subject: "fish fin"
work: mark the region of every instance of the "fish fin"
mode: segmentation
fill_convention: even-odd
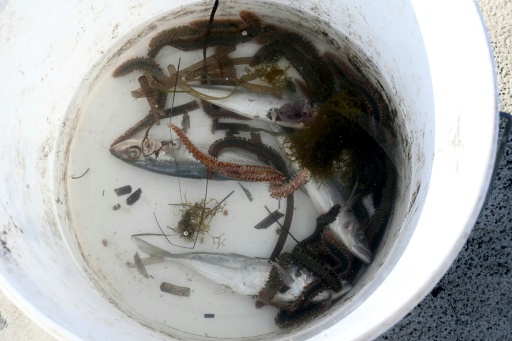
[[[286,285],[286,286],[291,287],[293,286],[294,280],[288,271],[282,266],[277,262],[273,261],[269,259],[269,262],[273,265],[275,266],[279,273],[281,278]]]
[[[149,243],[145,241],[138,237],[132,236],[131,238],[141,251],[147,254],[153,258],[160,258],[171,257],[174,255],[168,251],[167,251]]]
[[[160,263],[164,260],[162,257],[158,257],[150,256],[151,257],[140,258],[140,264],[128,262],[126,264],[128,268],[138,268],[140,265],[147,266]]]
[[[347,211],[351,209],[354,203],[358,200],[359,200],[361,195],[356,193],[359,183],[359,179],[357,173],[356,175],[356,179],[351,193],[343,208],[342,207],[342,211]]]

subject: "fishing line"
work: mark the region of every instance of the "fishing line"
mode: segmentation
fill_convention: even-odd
[[[137,234],[131,235],[131,237],[151,236],[171,236],[171,237],[176,235],[178,234],[172,234],[154,233],[141,233]]]
[[[208,84],[210,83],[207,76],[207,70],[206,55],[207,43],[208,35],[210,34],[211,30],[212,23],[220,0],[215,0],[211,13],[207,29],[205,34],[205,38],[203,50],[203,74],[206,79]],[[203,224],[205,216],[205,209],[209,183],[209,179],[207,176],[206,180],[206,184],[203,207],[201,214],[200,226]],[[199,229],[197,232],[196,239],[194,242],[194,248],[196,243],[199,236]],[[176,80],[177,83],[177,77]]]
[[[171,242],[161,227],[159,223],[155,213],[154,212],[154,216],[158,226],[161,231],[163,236],[165,237],[169,244],[177,247],[189,249],[194,249],[199,235],[199,230],[197,233],[196,238],[192,247],[189,247],[177,245]],[[181,187],[181,183],[179,175],[179,169],[178,164],[175,153],[175,149],[173,147],[172,149],[175,166],[178,174],[178,184],[180,196],[180,199],[183,205],[183,197]],[[173,95],[171,104],[169,122],[172,123],[173,112],[176,92],[177,85],[178,81],[178,76],[176,79],[173,90]],[[178,61],[176,73],[177,77],[180,70],[181,56]],[[170,131],[171,141],[174,139],[172,129]],[[204,213],[204,205],[203,210],[202,217]],[[203,217],[201,223],[201,225],[203,221]]]
[[[181,56],[178,61],[178,65],[177,67],[175,84],[174,86],[170,112],[169,123],[173,123],[170,121],[172,121],[175,97],[178,80],[178,76],[180,68],[181,58]],[[181,187],[181,183],[179,175],[179,169],[175,154],[175,150],[176,149],[172,148],[175,166],[177,171],[178,177],[178,184],[181,202],[183,203],[183,197]],[[171,140],[173,140],[173,133],[171,128],[170,130]]]
[[[189,249],[193,249],[195,246],[195,241],[193,247],[188,247],[182,246],[172,243],[168,237],[166,236],[171,236],[173,235],[168,235],[164,232],[159,223],[155,213],[154,212],[154,217],[158,227],[162,233],[163,234],[147,234],[150,235],[162,235],[165,237],[169,244],[177,247]],[[141,235],[145,235],[143,234],[138,234]],[[137,236],[139,235],[134,235]]]
[[[214,18],[217,8],[219,4],[219,0],[215,0],[212,10],[210,14],[210,18],[208,24],[205,34],[204,44],[203,49],[203,79],[207,81],[207,84],[210,84],[210,81],[207,76],[207,69],[206,54],[208,38],[211,32],[211,29]]]
[[[234,190],[233,190],[212,209],[212,211],[214,211],[225,201],[234,193]]]

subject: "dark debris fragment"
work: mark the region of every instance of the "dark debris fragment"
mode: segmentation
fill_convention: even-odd
[[[280,218],[284,216],[284,214],[277,210],[276,210],[270,214],[253,227],[256,229],[265,229],[272,225],[273,223],[277,222]]]
[[[138,201],[138,200],[140,197],[142,192],[140,188],[139,188],[129,196],[126,200],[126,204],[130,206],[131,205]]]
[[[179,296],[183,296],[186,297],[190,296],[190,289],[191,288],[178,286],[170,283],[164,282],[162,282],[160,286],[160,291]]]
[[[132,189],[133,188],[129,185],[125,185],[127,186],[124,186],[114,189],[114,192],[119,196],[131,193]]]

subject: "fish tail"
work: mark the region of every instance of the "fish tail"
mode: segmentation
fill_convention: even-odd
[[[168,257],[173,258],[174,256],[173,254],[168,251],[167,251],[149,243],[136,236],[132,236],[131,238],[141,251],[145,253],[154,258],[163,258],[161,259]]]

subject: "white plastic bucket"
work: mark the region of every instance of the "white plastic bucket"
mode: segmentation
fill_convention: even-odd
[[[377,81],[390,87],[386,91],[397,105],[403,136],[399,146],[408,158],[402,185],[397,194],[399,201],[384,245],[365,275],[349,295],[343,307],[304,327],[265,337],[302,339],[323,337],[347,340],[372,338],[386,330],[412,309],[431,289],[451,264],[471,231],[486,195],[494,161],[497,130],[497,95],[492,58],[484,27],[475,4],[467,1],[435,2],[415,1],[286,1],[278,3],[315,16],[318,20],[309,24],[321,27],[327,23],[340,33],[329,32],[330,38],[349,37],[354,52],[362,51],[369,60],[362,63],[372,70]],[[127,316],[97,292],[77,264],[82,264],[64,214],[66,202],[65,184],[67,180],[64,161],[68,146],[60,144],[71,134],[80,109],[71,106],[91,69],[117,62],[114,46],[123,46],[134,33],[158,19],[155,29],[171,19],[166,14],[196,1],[131,1],[126,3],[102,1],[66,3],[55,1],[33,2],[16,1],[0,2],[0,54],[2,157],[0,254],[0,289],[27,315],[54,336],[65,339],[105,340],[109,339],[138,340],[162,339],[163,334],[140,324]],[[243,8],[238,1],[220,2],[234,13]],[[271,13],[273,1],[264,1],[262,7]],[[186,337],[176,331],[175,338]]]

